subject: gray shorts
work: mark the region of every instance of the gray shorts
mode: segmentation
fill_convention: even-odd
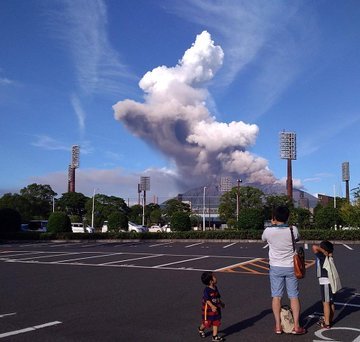
[[[331,285],[329,284],[322,284],[324,285],[320,285],[320,289],[322,302],[328,302],[332,304],[333,304],[334,300],[334,297],[331,289]]]

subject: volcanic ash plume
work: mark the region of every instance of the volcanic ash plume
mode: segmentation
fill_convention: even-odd
[[[134,134],[150,144],[172,159],[176,164],[180,176],[188,185],[201,184],[215,176],[226,175],[241,176],[245,182],[252,182],[269,183],[275,180],[268,168],[266,160],[249,153],[246,149],[255,143],[259,128],[253,124],[247,124],[241,121],[226,123],[216,121],[206,107],[206,100],[209,94],[206,87],[222,64],[224,55],[222,48],[214,44],[209,33],[205,31],[196,37],[196,41],[184,54],[182,58],[175,67],[160,66],[146,73],[139,83],[140,88],[145,92],[145,103],[140,103],[127,99],[114,104],[115,118],[120,121]]]

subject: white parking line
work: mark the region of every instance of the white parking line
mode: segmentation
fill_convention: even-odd
[[[172,242],[165,242],[167,243],[163,243],[151,245],[150,244],[149,248],[154,247],[166,245],[174,243]]]
[[[199,242],[201,243],[190,244],[192,245],[185,246],[185,248],[189,248],[195,246],[203,244],[203,242]]]
[[[267,244],[262,248],[264,249],[268,247],[268,244]]]
[[[235,242],[233,243],[232,243],[228,245],[223,246],[223,248],[227,248],[232,246],[236,244],[236,242]]]
[[[60,251],[60,254],[48,254],[40,256],[31,257],[23,258],[19,258],[15,260],[20,261],[21,261],[37,259],[45,258],[50,257],[64,256],[66,255],[77,254],[76,252],[72,253],[63,252],[61,253]]]
[[[356,304],[342,303],[338,302],[334,302],[335,305],[344,306],[359,307],[360,307],[360,305]]]
[[[106,263],[98,264],[102,266],[108,265],[130,261],[146,259],[151,258],[159,257],[165,255],[163,254],[156,254],[158,255],[153,255],[142,257],[127,259],[114,261]]]
[[[109,256],[115,255],[119,255],[124,254],[120,252],[118,253],[103,254],[99,255],[91,256],[78,258],[56,261],[56,263],[63,263],[76,261],[81,260],[95,258],[99,258]],[[75,253],[70,253],[73,254],[77,254]]]
[[[304,246],[305,249],[308,250],[308,243],[305,243]]]
[[[191,261],[198,260],[206,258],[209,258],[209,256],[202,256],[200,257],[194,258],[182,260],[174,262],[164,264],[155,266],[152,268],[159,268],[165,266],[172,265],[180,263],[183,263]]]
[[[11,336],[28,332],[52,326],[63,323],[59,321],[54,321],[52,322],[45,323],[43,324],[34,326],[18,330],[12,331],[5,333],[0,334],[0,338],[3,338]]]
[[[2,314],[0,314],[0,318],[8,316],[16,315],[16,312],[12,313]]]
[[[343,244],[343,247],[344,245],[347,249],[352,250],[354,249],[346,244]]]

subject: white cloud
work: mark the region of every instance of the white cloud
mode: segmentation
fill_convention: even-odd
[[[86,114],[82,107],[81,103],[79,99],[76,95],[73,95],[71,98],[71,102],[74,109],[75,113],[77,117],[79,127],[81,134],[83,134],[85,129],[85,126]]]
[[[123,94],[130,89],[127,83],[122,81],[131,79],[132,81],[137,80],[129,71],[127,66],[122,63],[119,54],[112,48],[107,35],[107,10],[105,2],[101,0],[92,1],[82,0],[73,1],[71,0],[64,0],[62,3],[64,7],[61,11],[54,13],[51,17],[54,31],[58,33],[58,37],[69,47],[75,65],[77,80],[81,90],[87,95],[102,94]]]
[[[35,141],[31,143],[32,145],[43,149],[50,150],[63,150],[70,151],[71,147],[59,141],[58,141],[51,137],[46,135],[36,135],[35,137]]]

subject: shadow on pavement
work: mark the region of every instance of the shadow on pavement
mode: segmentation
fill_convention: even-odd
[[[230,326],[222,330],[221,332],[223,335],[225,337],[230,335],[241,331],[252,326],[258,321],[262,319],[269,314],[272,313],[272,309],[266,309],[268,310],[263,310],[262,312],[255,316],[244,320]]]
[[[335,317],[333,323],[334,325],[342,320],[347,316],[360,310],[360,308],[352,306],[347,306],[355,297],[356,289],[352,288],[344,288],[338,291],[334,297],[334,302],[340,302],[345,304],[340,306],[335,304]],[[319,301],[314,304],[305,310],[301,315],[301,320],[305,328],[308,329],[312,326],[317,323],[320,317],[318,316],[312,316],[314,312],[321,313],[323,312],[323,306],[321,301]]]

